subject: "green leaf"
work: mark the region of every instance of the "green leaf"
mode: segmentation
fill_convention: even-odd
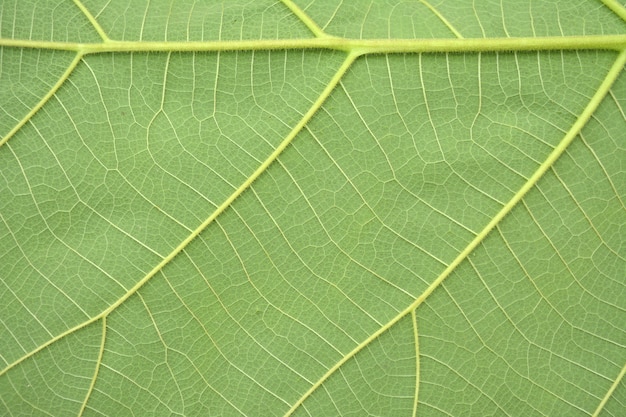
[[[626,8],[617,1],[316,1],[169,1],[156,0],[12,1],[0,5],[0,415],[440,416],[619,416],[626,407],[626,167]]]

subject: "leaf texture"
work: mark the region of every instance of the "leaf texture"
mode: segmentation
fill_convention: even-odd
[[[626,29],[626,7],[615,1],[492,2],[358,1],[73,1],[1,2],[0,16],[0,415],[442,416],[620,416],[626,407],[626,167]]]

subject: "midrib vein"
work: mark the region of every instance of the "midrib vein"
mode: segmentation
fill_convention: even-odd
[[[511,52],[553,50],[613,50],[620,51],[626,49],[626,34],[614,35],[567,36],[559,37],[512,37],[508,38],[392,39],[355,39],[327,36],[302,39],[201,41],[166,41],[162,42],[105,40],[101,42],[89,43],[62,42],[14,39],[0,39],[0,46],[39,49],[66,50],[85,54],[119,52],[175,52],[247,51],[260,50],[293,50],[316,49],[339,50],[358,54],[413,53]]]

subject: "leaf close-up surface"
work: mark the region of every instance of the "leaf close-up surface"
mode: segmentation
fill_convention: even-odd
[[[108,0],[9,0],[0,2],[0,416],[625,416],[626,400],[626,2],[613,0],[501,1],[385,0]]]

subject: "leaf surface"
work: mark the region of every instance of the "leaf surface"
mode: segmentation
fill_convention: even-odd
[[[626,407],[626,205],[626,79],[626,8],[616,1],[490,2],[369,1],[242,1],[177,2],[132,0],[103,2],[75,1],[2,2],[0,10],[0,409],[2,415],[447,416],[619,416]]]

